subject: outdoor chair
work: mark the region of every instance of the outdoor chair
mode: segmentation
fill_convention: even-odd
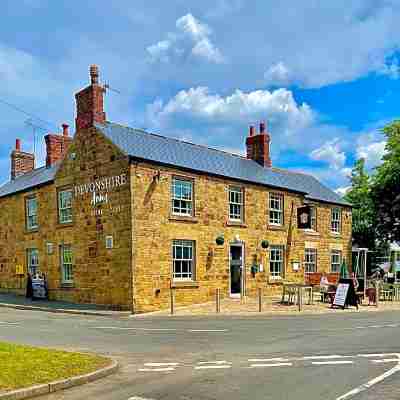
[[[392,285],[384,284],[381,290],[380,291],[380,300],[385,301],[393,301],[394,295],[394,289]]]

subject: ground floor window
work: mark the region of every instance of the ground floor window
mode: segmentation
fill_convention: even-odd
[[[34,248],[27,250],[27,259],[28,273],[29,273],[33,276],[37,273],[39,272],[39,261],[38,250]]]
[[[61,272],[62,282],[65,283],[72,283],[73,281],[73,268],[72,253],[72,249],[71,245],[63,245],[60,247],[61,263]]]
[[[195,246],[194,241],[186,240],[173,240],[173,280],[194,280],[194,254]]]
[[[283,277],[284,269],[284,246],[280,245],[276,246],[277,245],[272,245],[270,248],[270,275],[274,277]]]
[[[334,273],[338,273],[340,272],[341,264],[342,252],[339,250],[332,250],[331,255],[331,272]]]
[[[313,248],[306,248],[305,251],[305,263],[304,265],[306,274],[307,273],[313,273],[317,272],[317,250]]]

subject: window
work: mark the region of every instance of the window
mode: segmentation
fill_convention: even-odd
[[[63,190],[65,191],[60,191],[58,194],[58,201],[59,217],[59,221],[62,225],[64,223],[68,223],[72,222],[72,190]]]
[[[316,231],[317,231],[317,207],[313,206],[312,205],[310,209],[311,213],[311,230]]]
[[[283,276],[284,268],[284,246],[271,246],[270,249],[270,275],[273,277],[281,277]]]
[[[173,178],[172,189],[172,210],[173,214],[184,216],[193,216],[193,182],[189,180],[186,180],[178,178]]]
[[[71,245],[64,245],[60,246],[61,268],[61,274],[62,282],[65,283],[72,283],[73,281],[73,273],[72,254],[72,250]]]
[[[331,255],[331,272],[334,273],[338,273],[340,272],[341,264],[342,252],[339,250],[332,250]]]
[[[229,219],[235,221],[243,221],[243,191],[241,187],[235,187],[231,186],[233,187],[229,187]]]
[[[306,248],[305,251],[305,272],[308,273],[312,273],[317,272],[317,250],[313,248]]]
[[[26,226],[28,230],[36,229],[38,226],[38,217],[37,202],[37,198],[35,197],[31,197],[26,199]]]
[[[283,223],[283,197],[281,194],[271,193],[269,195],[269,223],[273,225],[282,225]]]
[[[189,240],[173,240],[173,280],[194,280],[194,242]]]
[[[333,208],[331,212],[331,231],[335,233],[340,233],[341,229],[341,210],[338,208]]]
[[[111,235],[107,235],[105,239],[106,243],[106,249],[112,249],[114,246],[113,240],[113,236]]]
[[[34,248],[30,249],[27,249],[27,259],[28,273],[29,273],[33,276],[37,273],[39,272],[39,261],[38,250]]]

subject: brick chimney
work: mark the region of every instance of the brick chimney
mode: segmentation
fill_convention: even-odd
[[[62,124],[62,128],[63,130],[62,135],[58,134],[49,134],[45,136],[46,150],[47,155],[46,156],[46,167],[48,168],[58,161],[63,159],[73,139],[69,135],[68,128],[70,127],[66,124]]]
[[[90,65],[90,74],[91,84],[87,87],[79,92],[75,95],[77,108],[76,125],[76,131],[92,127],[95,122],[100,123],[104,123],[106,120],[104,109],[103,100],[105,90],[103,86],[99,85],[99,71],[97,65]]]
[[[255,161],[264,167],[272,167],[272,162],[270,156],[270,135],[266,130],[266,126],[265,122],[261,122],[259,128],[259,133],[256,135],[254,126],[250,126],[249,135],[246,139],[246,148],[247,158]]]
[[[11,154],[11,179],[14,180],[18,177],[23,175],[35,169],[35,158],[34,154],[29,153],[21,151],[21,143],[20,139],[16,139],[16,145],[14,149]]]

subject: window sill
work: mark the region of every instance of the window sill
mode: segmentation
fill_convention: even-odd
[[[73,289],[75,288],[74,283],[61,282],[60,287],[62,289]]]
[[[199,287],[199,283],[195,281],[173,281],[171,287],[175,289],[184,288],[197,288]]]
[[[228,220],[227,222],[226,220],[225,226],[230,227],[236,227],[247,228],[247,224],[243,223],[245,222],[238,221],[234,221]]]
[[[286,231],[285,227],[282,225],[278,225],[268,224],[268,228],[269,230]]]
[[[316,231],[309,229],[302,229],[302,230],[305,235],[314,236],[320,236],[320,233],[317,231]]]
[[[279,276],[280,277],[275,277],[269,276],[268,279],[268,283],[273,284],[283,284],[283,278]]]
[[[73,222],[63,223],[59,223],[58,221],[56,228],[59,229],[59,228],[72,227],[74,226],[74,223]]]
[[[184,216],[174,215],[170,215],[169,220],[173,222],[183,222],[194,223],[198,223],[198,219],[196,217],[192,216]]]
[[[330,231],[330,236],[334,238],[340,238],[338,239],[342,238],[342,234],[341,233],[331,232]]]
[[[39,227],[35,228],[29,229],[26,228],[25,230],[25,234],[35,233],[39,232]]]

